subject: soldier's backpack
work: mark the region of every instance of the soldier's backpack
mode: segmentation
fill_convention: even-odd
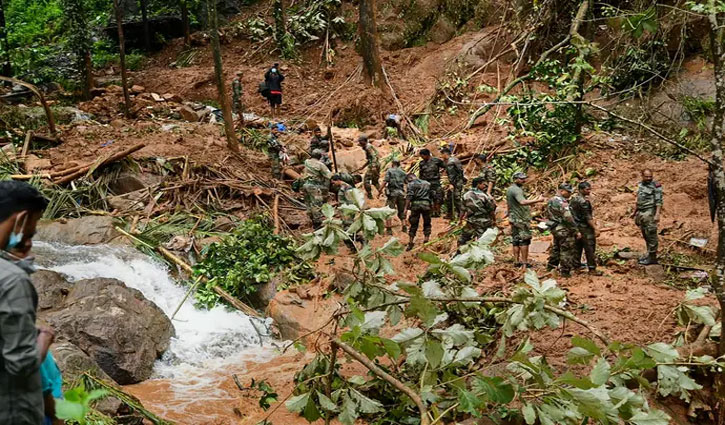
[[[269,96],[270,92],[266,82],[261,82],[258,87],[258,94],[259,92],[261,96],[266,98]]]

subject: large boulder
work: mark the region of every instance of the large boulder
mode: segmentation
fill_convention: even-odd
[[[32,275],[32,281],[38,293],[38,309],[41,316],[44,311],[56,309],[62,306],[73,285],[70,283],[59,273],[47,270],[40,270]]]
[[[64,391],[72,388],[78,384],[82,375],[87,374],[111,384],[114,382],[98,365],[96,362],[87,355],[79,348],[71,343],[66,341],[61,341],[52,345],[50,349],[63,376],[64,386]],[[96,403],[95,408],[103,413],[110,415],[116,415],[123,404],[120,400],[114,397],[107,397]]]
[[[36,239],[48,242],[56,242],[71,245],[91,245],[111,242],[114,239],[120,236],[114,226],[113,219],[108,216],[86,216],[84,217],[60,221],[46,222],[42,222],[38,227]]]
[[[150,378],[154,363],[169,346],[170,339],[174,333],[173,326],[162,310],[144,297],[140,291],[128,287],[122,282],[115,279],[98,278],[75,282],[61,304],[41,313],[41,319],[50,324],[60,337],[71,342],[87,354],[116,382],[123,385],[136,383]],[[36,277],[36,284],[43,276]],[[50,292],[44,288],[43,293]]]

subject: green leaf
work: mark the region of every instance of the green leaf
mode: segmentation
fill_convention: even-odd
[[[67,400],[61,399],[56,399],[55,403],[56,415],[59,419],[68,421],[73,420],[78,422],[82,421],[85,417],[85,413],[86,413],[84,405],[79,403]]]
[[[413,296],[410,300],[406,313],[407,316],[417,316],[428,326],[430,326],[438,315],[438,311],[434,304],[422,296]]]
[[[347,381],[355,385],[364,385],[366,382],[365,378],[359,375],[353,375],[347,379]]]
[[[712,310],[710,306],[696,306],[688,304],[683,304],[682,308],[683,307],[692,321],[709,326],[715,326],[715,317]]]
[[[678,367],[661,365],[657,367],[658,377],[658,390],[659,394],[665,397],[672,395],[679,394],[681,399],[689,402],[689,390],[698,390],[703,388],[691,378],[684,373],[690,370],[686,367]]]
[[[301,413],[305,409],[310,398],[310,393],[309,392],[290,398],[285,404],[286,408],[290,411],[296,413]]]
[[[473,393],[460,389],[458,392],[459,409],[463,412],[467,413],[475,417],[480,417],[481,415],[479,407],[481,405],[481,401]]]
[[[395,341],[388,339],[382,338],[383,345],[386,352],[393,360],[397,360],[401,354],[401,349],[399,345]]]
[[[462,324],[456,323],[443,330],[433,330],[432,333],[454,346],[459,346],[464,345],[473,340],[474,336],[474,331],[466,329]]]
[[[580,347],[573,347],[567,354],[567,363],[572,364],[581,364],[585,365],[589,363],[594,356],[594,354],[584,348]]]
[[[633,425],[670,425],[670,418],[664,411],[651,409],[649,412],[640,411],[631,417],[628,421]]]
[[[308,397],[308,401],[302,414],[302,415],[307,421],[311,423],[321,418],[321,414],[318,409],[312,397]]]
[[[466,269],[462,267],[457,266],[453,266],[452,268],[451,266],[451,271],[461,280],[467,283],[471,282],[472,278],[470,272]]]
[[[421,286],[424,296],[429,298],[434,297],[441,297],[445,296],[441,288],[440,283],[434,280],[425,281]]]
[[[387,313],[384,311],[374,311],[365,313],[364,320],[361,326],[361,330],[365,332],[376,331],[380,329],[384,325]]]
[[[522,413],[524,417],[525,422],[529,425],[533,425],[535,423],[536,419],[536,413],[533,406],[530,404],[524,404],[522,409]]]
[[[353,425],[358,416],[355,404],[348,396],[344,397],[340,415],[338,417],[339,421],[344,425]]]
[[[578,347],[582,348],[595,355],[601,355],[600,349],[595,342],[589,339],[583,338],[575,335],[572,339],[572,344],[574,347]]]
[[[439,340],[430,339],[425,342],[425,355],[426,359],[430,365],[432,369],[437,369],[440,365],[444,355],[444,350],[442,345]]]
[[[358,407],[360,413],[368,414],[372,414],[379,413],[384,411],[383,405],[379,402],[375,400],[369,398],[364,395],[356,390],[352,389],[350,392],[351,397],[354,399]]]
[[[322,213],[327,219],[331,219],[334,215],[334,208],[329,204],[325,203],[321,208]]]
[[[599,386],[604,385],[608,380],[610,376],[610,371],[611,369],[609,364],[604,357],[600,357],[592,370],[590,374],[590,379],[594,385]]]
[[[442,264],[443,262],[437,255],[429,252],[419,252],[417,257],[421,260],[430,264]]]
[[[603,420],[607,417],[607,410],[613,410],[613,406],[611,403],[608,392],[604,387],[599,387],[587,390],[573,389],[568,389],[567,392],[572,395],[573,399],[577,404],[580,412],[584,415],[594,419]]]
[[[424,333],[422,329],[418,328],[408,328],[393,336],[392,340],[397,343],[404,345],[409,343],[413,340],[418,338]]]
[[[671,362],[679,358],[679,354],[675,348],[670,345],[665,343],[660,342],[652,344],[647,347],[647,352],[654,360],[658,362],[663,363]]]
[[[687,290],[685,299],[688,301],[691,301],[703,298],[707,293],[707,289],[706,289],[702,287],[697,287],[699,288],[691,289]]]
[[[500,377],[496,377],[478,376],[474,381],[472,385],[476,393],[484,393],[487,395],[488,399],[496,403],[503,404],[510,403],[514,398],[515,392],[513,386],[505,381]]]
[[[337,407],[335,403],[334,403],[327,397],[324,394],[317,392],[318,399],[321,407],[327,411],[332,412],[336,411]]]

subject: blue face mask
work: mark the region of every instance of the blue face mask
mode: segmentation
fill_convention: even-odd
[[[18,226],[18,218],[16,217],[15,223],[12,231],[9,237],[5,250],[10,251],[17,247],[22,241],[24,236],[23,230],[25,227],[27,220],[27,214],[26,214],[20,227],[20,231],[18,232],[15,231]]]

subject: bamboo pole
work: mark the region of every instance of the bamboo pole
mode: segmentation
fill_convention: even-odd
[[[6,81],[26,87],[38,97],[44,109],[48,123],[48,126],[52,136],[57,139],[57,131],[55,126],[55,122],[51,111],[49,106],[43,94],[38,90],[36,86],[14,78],[8,77],[0,76],[0,81]]]

